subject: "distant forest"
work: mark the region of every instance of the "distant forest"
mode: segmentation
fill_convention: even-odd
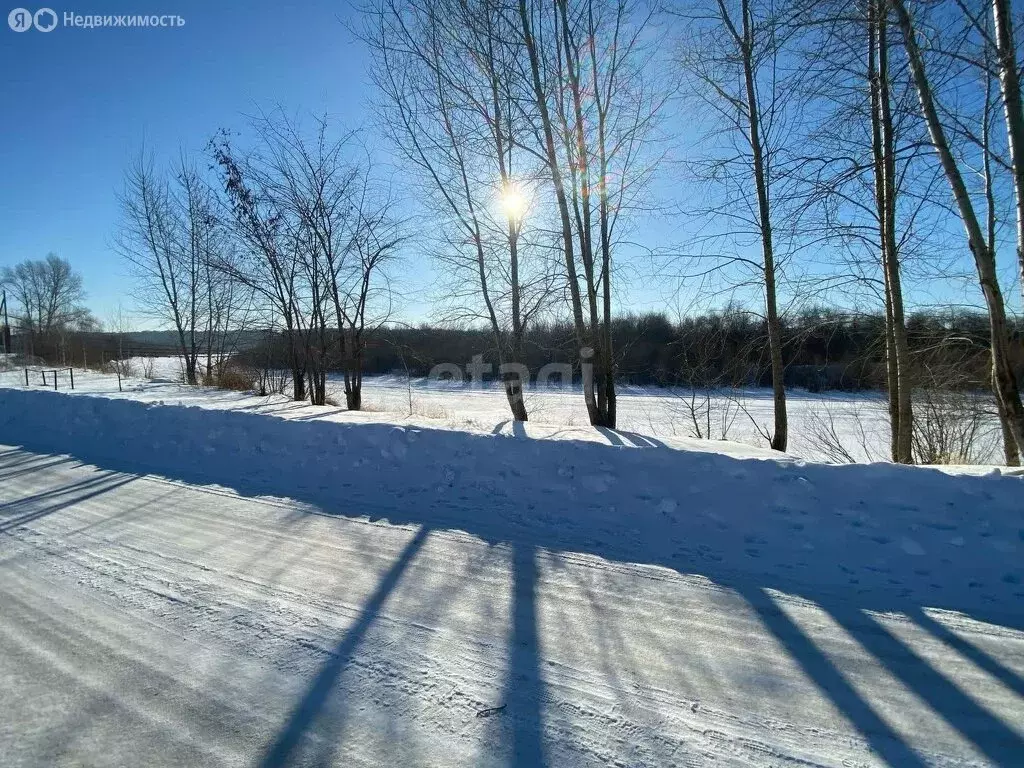
[[[764,322],[748,313],[738,310],[699,315],[675,322],[658,313],[622,317],[612,320],[617,380],[624,384],[698,387],[771,386],[771,373]],[[783,320],[786,385],[811,391],[885,389],[884,318],[880,315],[853,315],[814,309]],[[989,327],[985,314],[947,311],[941,314],[914,313],[907,320],[913,380],[918,386],[940,386],[957,389],[990,389]],[[426,376],[437,364],[450,363],[465,366],[476,354],[495,367],[489,378],[497,378],[495,344],[490,329],[463,329],[423,324],[415,327],[385,326],[368,333],[364,359],[364,373]],[[99,365],[121,357],[177,355],[179,349],[174,331],[149,331],[126,333],[73,333],[50,339],[37,338],[15,337],[14,349],[56,362]],[[221,349],[231,350],[231,364],[263,369],[288,369],[286,344],[281,332],[251,329],[218,342]],[[526,341],[523,360],[533,375],[547,363],[575,363],[575,345],[571,323],[534,325]],[[1024,370],[1024,329],[1018,322],[1012,329],[1015,368]]]

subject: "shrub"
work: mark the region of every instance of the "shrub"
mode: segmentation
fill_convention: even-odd
[[[224,365],[219,372],[215,372],[215,381],[213,385],[222,389],[246,392],[256,390],[259,376],[257,371],[241,365]],[[203,383],[208,383],[205,377]]]

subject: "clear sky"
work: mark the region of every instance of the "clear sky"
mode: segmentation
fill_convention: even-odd
[[[349,0],[306,0],[300,3],[262,0],[235,3],[195,0],[139,0],[50,6],[62,20],[66,12],[82,15],[174,14],[186,20],[182,27],[84,29],[60,24],[48,34],[34,29],[20,33],[0,27],[0,267],[52,252],[68,259],[84,276],[90,308],[105,322],[119,301],[130,311],[132,283],[121,260],[111,247],[119,218],[117,196],[128,161],[144,146],[166,161],[183,151],[193,153],[201,163],[206,142],[219,128],[244,129],[246,114],[280,105],[290,112],[328,113],[350,127],[370,123],[366,52],[346,26],[357,14]],[[676,309],[665,302],[666,284],[636,270],[622,276],[624,310]],[[657,246],[678,237],[681,225],[678,217],[643,224],[637,237]],[[978,300],[977,284],[968,278],[965,290],[943,285],[935,291],[945,300]],[[427,315],[426,295],[406,299],[406,319],[419,319]],[[674,177],[661,180],[675,199],[686,196]],[[1009,252],[1006,293],[1014,299],[1012,248]],[[927,289],[921,299],[927,304],[939,297]]]
[[[244,131],[247,114],[281,105],[287,112],[329,114],[349,127],[372,126],[366,50],[349,29],[358,19],[357,3],[350,0],[218,2],[214,0],[120,0],[50,6],[62,20],[66,12],[81,15],[177,14],[186,21],[180,28],[84,28],[59,25],[47,34],[34,29],[19,33],[0,25],[0,267],[55,252],[83,274],[90,307],[101,322],[107,322],[119,302],[130,313],[132,281],[124,263],[111,246],[119,220],[117,197],[127,165],[143,146],[165,162],[173,160],[181,149],[206,164],[205,144],[220,127]],[[429,316],[430,266],[415,250],[406,256],[418,263],[405,265],[406,284],[423,288],[418,292],[404,291],[400,312],[408,321]],[[632,311],[664,307],[664,295],[631,270],[622,272],[618,286]],[[133,316],[135,324],[152,325],[145,317]],[[671,232],[672,223],[662,222],[658,231]]]
[[[344,25],[352,12],[348,3],[335,0],[217,2],[197,0],[137,0],[133,2],[83,2],[73,5],[49,5],[58,14],[177,14],[186,20],[181,28],[77,28],[60,26],[48,33],[31,30],[16,34],[4,22],[0,35],[0,267],[53,252],[70,260],[83,274],[91,306],[102,322],[130,286],[123,264],[110,247],[118,218],[116,195],[127,163],[143,144],[169,159],[180,149],[199,154],[218,127],[244,128],[243,114],[279,103],[287,109],[336,115],[356,124],[366,118],[363,50]]]

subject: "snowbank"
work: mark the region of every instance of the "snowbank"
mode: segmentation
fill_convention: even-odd
[[[215,410],[32,390],[0,389],[0,443],[19,444],[30,450],[64,453],[111,470],[151,472],[187,482],[220,484],[241,494],[289,497],[332,513],[387,519],[393,523],[462,530],[491,542],[521,541],[545,548],[698,574],[730,587],[750,582],[824,601],[834,594],[859,595],[863,606],[884,611],[924,605],[991,617],[1016,626],[1024,625],[1024,507],[1020,477],[952,475],[933,470],[885,465],[828,466],[785,459],[756,459],[672,449],[657,441],[632,440],[619,446],[577,440],[533,439],[518,429],[506,434],[485,434],[379,424],[279,418],[243,410]]]

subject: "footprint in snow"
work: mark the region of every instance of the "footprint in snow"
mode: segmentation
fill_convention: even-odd
[[[905,537],[901,541],[900,545],[903,552],[912,556],[921,556],[925,555],[925,549],[920,544],[909,538]]]
[[[592,475],[581,478],[581,484],[587,489],[596,493],[603,493],[607,491],[611,484],[610,478],[606,476]]]

